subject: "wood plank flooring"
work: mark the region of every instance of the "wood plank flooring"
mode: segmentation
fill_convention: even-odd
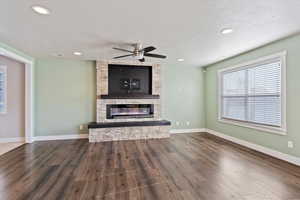
[[[94,199],[103,200],[227,200],[300,200],[300,167],[295,166],[229,142],[205,133],[193,133],[189,134],[173,135],[170,139],[112,142],[89,144],[86,139],[78,140],[54,141],[40,142],[24,145],[10,152],[0,156],[0,200],[51,200],[62,199],[75,200],[79,199],[86,200]]]
[[[24,144],[24,142],[11,142],[7,143],[0,143],[0,156],[20,146]]]

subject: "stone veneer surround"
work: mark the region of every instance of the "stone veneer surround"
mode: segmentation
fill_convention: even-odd
[[[161,101],[160,97],[161,93],[161,72],[160,65],[158,64],[135,62],[125,61],[127,62],[117,61],[98,61],[97,64],[97,123],[114,122],[146,121],[161,120]],[[100,95],[108,95],[108,64],[114,64],[138,66],[152,66],[152,95],[159,95],[159,99],[102,99]],[[103,128],[93,128],[89,129],[89,142],[100,142],[107,141],[126,140],[142,139],[159,138],[166,138],[171,136],[169,132],[170,126],[137,126],[135,127],[125,127]],[[154,118],[111,119],[107,119],[106,108],[107,104],[154,104]]]
[[[152,95],[161,95],[161,74],[160,65],[158,64],[136,62],[132,62],[128,61],[127,62],[117,61],[98,61],[97,64],[97,123],[104,122],[109,122],[134,121],[161,120],[161,99],[105,99],[101,99],[101,95],[108,95],[108,64],[114,64],[138,66],[152,66]],[[154,118],[129,119],[106,119],[106,104],[154,104]]]

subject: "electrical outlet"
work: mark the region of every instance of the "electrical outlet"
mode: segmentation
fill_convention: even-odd
[[[187,126],[190,126],[190,122],[188,120],[186,123]]]
[[[293,148],[294,146],[293,142],[292,141],[288,141],[288,148]]]
[[[177,126],[181,125],[180,124],[177,120],[176,125]]]
[[[79,128],[81,130],[85,129],[84,128],[84,125],[80,125]]]

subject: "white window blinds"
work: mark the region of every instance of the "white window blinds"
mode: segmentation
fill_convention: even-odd
[[[250,65],[241,67],[236,69],[224,71],[221,74],[221,118],[269,126],[277,127],[281,127],[282,123],[281,88],[281,58],[277,58]]]

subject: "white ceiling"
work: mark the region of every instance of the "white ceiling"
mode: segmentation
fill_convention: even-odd
[[[178,58],[184,58],[186,64],[196,66],[203,66],[249,50],[300,31],[300,0],[167,0],[54,0],[2,0],[0,8],[0,41],[25,52],[35,57],[50,57],[57,53],[62,54],[68,58],[79,59],[72,55],[72,51],[82,51],[84,55],[79,58],[84,60],[107,59],[124,53],[110,49],[114,46],[125,47],[128,42],[142,42],[146,45],[152,45],[158,48],[154,53],[166,54],[168,58],[165,62],[176,63]],[[51,15],[47,16],[38,15],[31,10],[31,5],[43,5],[51,10]],[[220,30],[229,27],[234,29],[233,34],[221,35]]]

